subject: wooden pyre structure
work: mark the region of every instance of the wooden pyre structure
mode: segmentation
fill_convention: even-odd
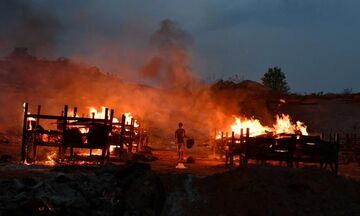
[[[41,106],[38,105],[37,114],[29,114],[29,106],[27,102],[24,105],[24,112],[22,138],[21,159],[22,162],[36,162],[37,150],[38,146],[54,147],[58,147],[58,159],[64,159],[69,149],[68,155],[71,160],[74,159],[74,149],[79,148],[89,149],[91,157],[92,149],[100,149],[102,153],[100,161],[103,163],[110,158],[110,146],[112,145],[120,148],[119,154],[122,154],[125,145],[129,151],[139,151],[141,147],[148,144],[147,136],[141,126],[135,127],[135,120],[131,118],[131,123],[127,125],[125,115],[122,115],[121,122],[113,122],[114,114],[114,110],[106,108],[104,117],[100,119],[95,117],[95,113],[93,113],[91,118],[87,117],[81,117],[77,116],[77,107],[74,107],[72,116],[69,116],[68,107],[69,106],[65,105],[61,115],[51,115],[41,114]],[[40,121],[50,121],[57,126],[56,129],[52,129],[48,130],[43,128]],[[136,146],[135,150],[132,146]]]
[[[239,137],[235,137],[234,131],[230,137],[222,135],[220,139],[216,140],[216,145],[224,150],[226,157],[226,165],[234,165],[234,156],[238,155],[240,159],[240,165],[247,164],[249,160],[255,160],[263,162],[270,161],[276,161],[285,162],[288,167],[292,167],[300,162],[305,163],[312,163],[319,164],[321,168],[329,168],[332,172],[336,173],[338,172],[339,158],[339,135],[330,136],[328,140],[325,139],[323,134],[320,136],[308,136],[293,134],[280,134],[276,136],[265,136],[249,137],[250,131],[248,127],[245,135],[242,129]]]

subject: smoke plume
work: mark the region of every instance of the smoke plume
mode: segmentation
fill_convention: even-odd
[[[144,78],[157,81],[163,88],[184,91],[191,91],[195,84],[196,80],[190,66],[189,59],[189,48],[193,42],[191,35],[184,30],[174,21],[167,19],[160,22],[160,28],[154,32],[150,40],[150,44],[157,49],[147,65],[145,65],[141,72]]]
[[[42,10],[36,9],[31,1],[25,0],[2,0],[0,3],[0,48],[4,50],[8,50],[14,47],[26,47],[35,52],[39,53],[51,49],[55,42],[57,36],[60,32],[61,28],[60,22],[53,15]]]

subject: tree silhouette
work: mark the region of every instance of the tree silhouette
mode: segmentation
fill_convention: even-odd
[[[268,71],[263,76],[261,80],[262,80],[263,85],[270,88],[270,89],[283,93],[288,93],[290,89],[286,80],[285,74],[281,71],[281,68],[277,67],[273,67],[275,68],[269,68]]]

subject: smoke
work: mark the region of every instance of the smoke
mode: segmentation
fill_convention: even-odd
[[[130,112],[149,130],[152,142],[164,143],[168,145],[173,138],[173,134],[179,122],[183,122],[188,134],[199,141],[208,139],[215,127],[221,127],[233,120],[231,114],[239,113],[239,105],[236,101],[244,95],[242,91],[235,94],[231,92],[215,96],[210,86],[198,82],[191,69],[189,53],[193,42],[192,37],[171,20],[165,20],[160,23],[160,28],[152,34],[150,43],[155,49],[148,64],[139,71],[143,77],[158,82],[158,87],[151,87],[143,85],[129,83],[120,79],[114,75],[101,72],[99,68],[78,63],[68,59],[60,58],[55,60],[39,59],[29,54],[26,49],[17,48],[0,62],[0,131],[9,130],[20,131],[22,120],[22,104],[26,101],[30,103],[30,112],[36,112],[36,105],[42,105],[42,113],[51,114],[60,114],[64,104],[78,107],[80,115],[87,115],[89,106],[99,109],[103,106],[115,109],[115,117],[120,118],[121,113]]]
[[[61,27],[60,22],[51,14],[45,11],[35,8],[32,1],[24,0],[2,0],[0,3],[0,48],[3,50],[8,50],[14,47],[26,47],[37,53],[45,52],[51,49],[55,43],[57,35],[61,32]]]
[[[189,52],[188,50],[191,46],[193,42],[193,38],[175,22],[166,18],[160,24],[160,28],[154,32],[150,40],[150,44],[157,49],[156,50],[149,62],[142,68],[141,75],[145,78],[155,81],[164,88],[173,90],[184,91],[191,91],[197,85],[196,80],[190,66],[189,59]]]

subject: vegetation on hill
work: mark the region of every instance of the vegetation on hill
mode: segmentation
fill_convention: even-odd
[[[285,75],[279,67],[275,67],[273,68],[269,68],[267,72],[265,73],[261,79],[263,84],[264,85],[275,91],[277,91],[285,94],[289,93],[290,89],[290,88],[286,80],[286,76]]]

